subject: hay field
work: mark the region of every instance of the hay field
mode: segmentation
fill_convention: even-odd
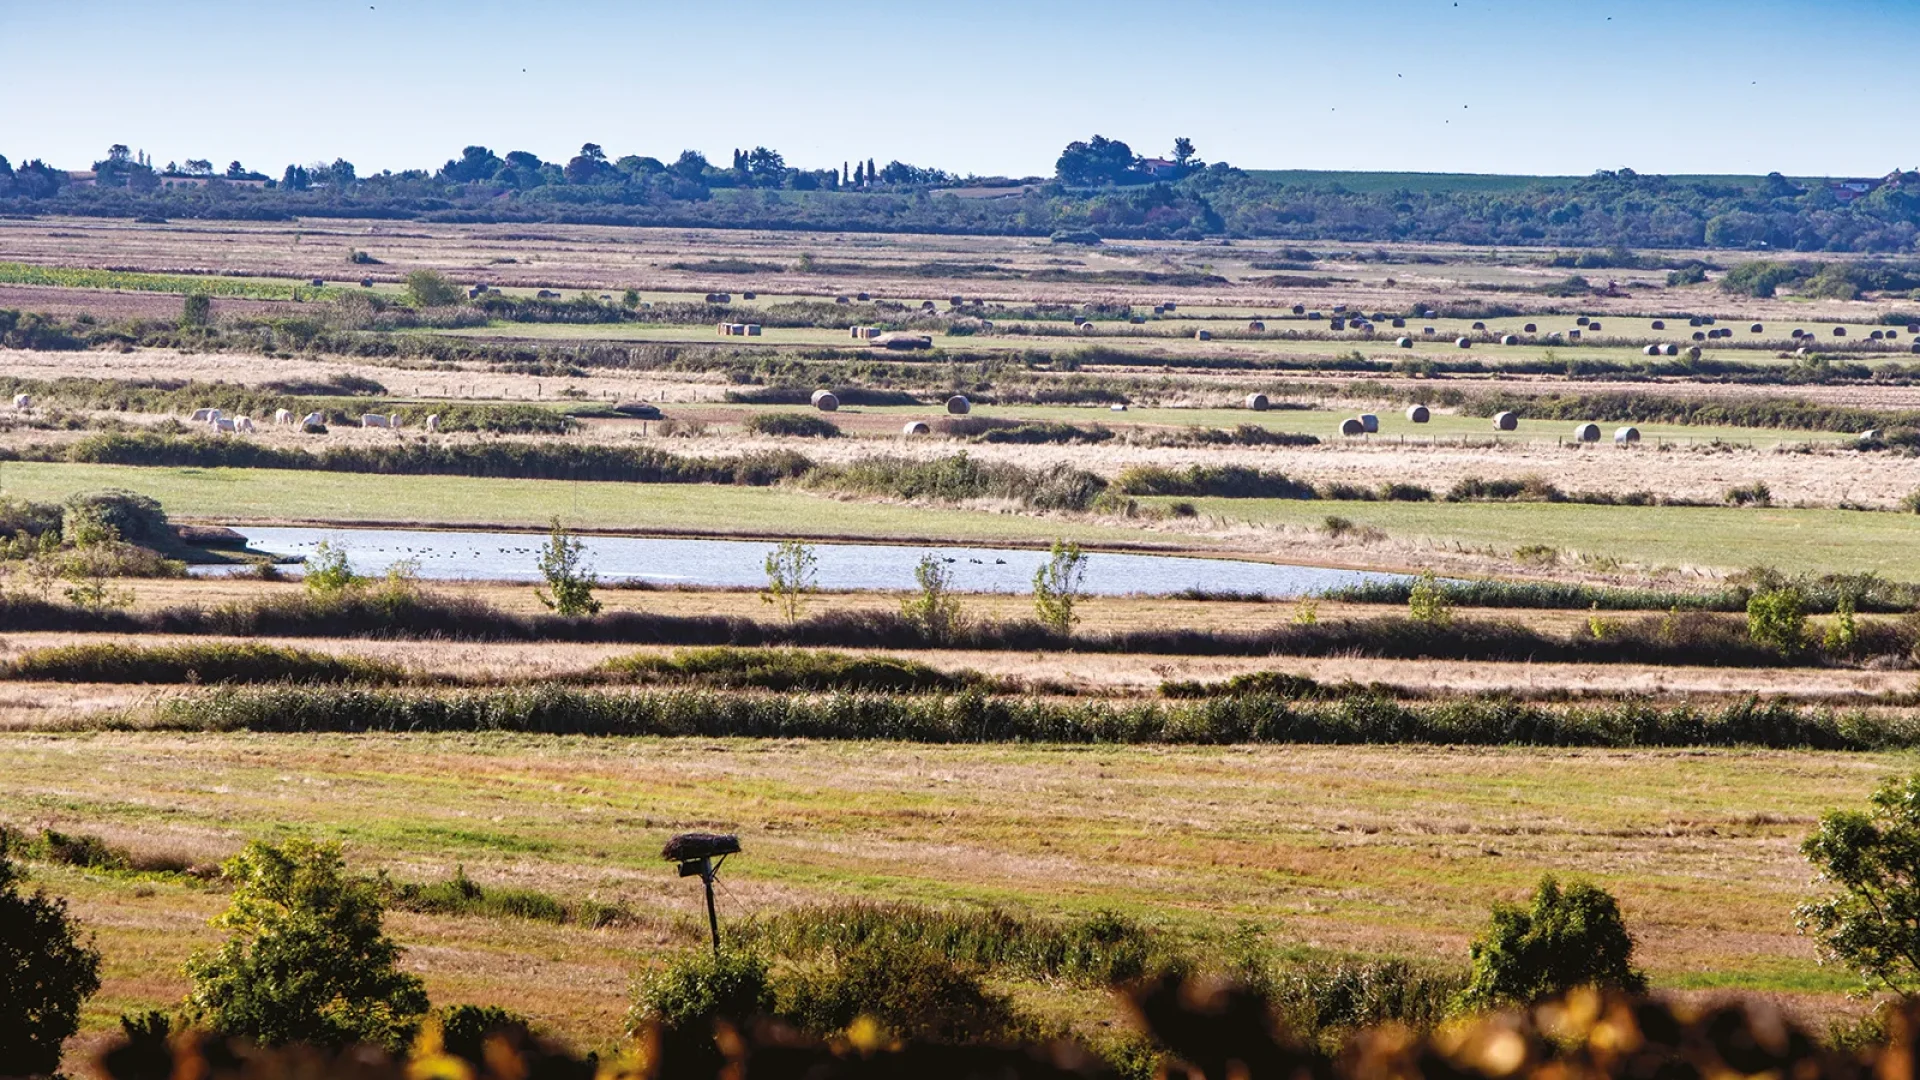
[[[638,926],[593,930],[504,919],[393,914],[388,922],[436,999],[513,1005],[585,1047],[614,1037],[629,979],[695,911],[696,895],[655,854],[664,835],[699,826],[740,832],[746,853],[729,863],[720,902],[726,917],[828,898],[900,899],[1068,915],[1115,907],[1175,935],[1223,932],[1252,921],[1277,944],[1309,950],[1406,954],[1460,963],[1491,902],[1520,898],[1546,870],[1597,881],[1618,894],[1657,990],[1751,990],[1819,1015],[1848,1010],[1845,974],[1818,966],[1792,926],[1792,907],[1809,893],[1808,870],[1794,849],[1821,809],[1859,801],[1881,778],[1914,769],[1914,755],[1268,747],[1219,749],[1019,746],[957,748],[882,744],[471,736],[0,735],[9,783],[0,789],[0,821],[97,833],[133,849],[212,862],[253,837],[298,832],[344,840],[353,866],[422,881],[463,866],[476,880],[629,903],[644,919]],[[107,983],[88,1008],[88,1029],[101,1031],[121,1009],[167,1006],[183,992],[179,961],[216,938],[204,921],[224,903],[218,889],[48,868],[41,876],[100,937]]]

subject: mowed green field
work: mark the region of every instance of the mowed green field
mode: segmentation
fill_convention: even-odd
[[[153,496],[175,517],[229,522],[289,520],[543,527],[555,515],[573,527],[814,538],[942,539],[965,543],[1042,544],[1060,535],[1091,544],[1139,544],[1260,553],[1258,542],[1088,520],[840,500],[786,488],[629,484],[256,470],[9,463],[0,469],[0,482],[8,494],[50,502],[93,488],[123,488]],[[1420,538],[1507,553],[1521,546],[1540,545],[1639,564],[1735,569],[1764,564],[1791,571],[1875,572],[1901,580],[1920,580],[1920,515],[1835,510],[1603,506],[1533,503],[1408,503],[1206,498],[1194,500],[1201,514],[1233,522],[1317,527],[1331,514],[1383,529],[1393,538]],[[1313,552],[1278,538],[1266,550],[1283,559],[1312,562]],[[1383,556],[1381,566],[1401,570],[1418,555],[1401,549]],[[1365,548],[1344,547],[1337,560],[1348,564],[1367,560]]]
[[[1192,500],[1200,513],[1233,522],[1314,526],[1335,513],[1356,525],[1377,527],[1392,536],[1423,536],[1506,553],[1528,544],[1544,544],[1568,553],[1616,558],[1647,566],[1741,568],[1760,566],[1825,573],[1873,572],[1903,581],[1920,576],[1920,516],[1885,512],[1759,508],[1597,506],[1567,503],[1346,502],[1205,498]]]
[[[615,1039],[632,975],[660,957],[669,927],[696,919],[698,892],[657,855],[665,837],[697,827],[739,833],[745,853],[728,861],[719,899],[723,918],[824,900],[902,900],[1067,916],[1114,908],[1181,938],[1225,933],[1250,922],[1275,945],[1313,952],[1407,955],[1461,965],[1493,902],[1520,900],[1545,872],[1598,882],[1618,895],[1656,990],[1724,988],[1777,993],[1814,1012],[1849,1010],[1847,973],[1819,966],[1792,918],[1812,886],[1796,846],[1825,808],[1858,804],[1879,781],[1914,770],[1919,757],[1742,751],[1483,750],[1307,747],[1186,748],[1002,746],[430,735],[397,736],[12,734],[0,736],[0,823],[98,834],[133,850],[213,863],[253,838],[303,834],[343,841],[354,868],[431,881],[462,867],[476,881],[629,904],[642,924],[594,930],[514,919],[393,913],[388,923],[437,1002],[469,1001],[520,1008],[581,1047]],[[122,1010],[172,1006],[186,989],[180,962],[218,937],[205,921],[226,903],[220,887],[46,867],[35,873],[99,939],[107,978],[86,1019],[99,1032]],[[1074,1009],[1111,1010],[1097,991],[1080,991]]]

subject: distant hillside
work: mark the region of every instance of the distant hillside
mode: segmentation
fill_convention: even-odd
[[[1536,188],[1572,188],[1587,177],[1454,173],[1247,169],[1249,175],[1271,183],[1326,188],[1339,187],[1354,193],[1369,194],[1406,190],[1424,194],[1451,194],[1462,193],[1505,194]],[[1765,179],[1759,176],[1702,174],[1698,175],[1668,175],[1667,179],[1676,183],[1757,188]],[[1813,182],[1813,178],[1789,177],[1792,182],[1802,185]]]

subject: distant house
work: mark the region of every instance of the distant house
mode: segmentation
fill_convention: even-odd
[[[1146,174],[1157,179],[1177,177],[1181,170],[1180,165],[1174,161],[1158,158],[1141,159],[1139,167]]]
[[[68,186],[85,187],[96,186],[98,177],[96,172],[92,170],[70,170],[66,173]]]
[[[209,182],[217,181],[235,187],[264,188],[269,181],[265,178],[231,178],[219,175],[196,175],[176,173],[162,173],[156,176],[161,188],[174,188],[205,187]]]
[[[1875,191],[1887,181],[1881,179],[1844,179],[1830,182],[1830,189],[1836,198],[1843,202],[1848,202]]]

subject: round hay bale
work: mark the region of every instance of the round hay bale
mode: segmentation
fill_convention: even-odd
[[[1890,341],[1897,340],[1899,336],[1899,332],[1894,330],[1889,330],[1885,332],[1885,338]]]
[[[1711,326],[1716,324],[1717,318],[1713,316],[1702,316],[1701,319],[1703,325]]]
[[[1264,332],[1266,329],[1265,322],[1258,320],[1249,321],[1248,330],[1252,332]]]
[[[1599,321],[1588,322],[1587,329],[1592,332],[1598,332],[1604,328]]]
[[[744,291],[742,294],[742,299],[750,301],[757,299],[757,292],[753,291]]]
[[[1588,326],[1591,320],[1587,317],[1582,316],[1576,319],[1576,325],[1582,327]]]
[[[1703,321],[1698,317],[1690,317],[1688,323],[1689,327],[1699,327],[1703,325]]]
[[[1416,404],[1408,407],[1405,412],[1406,418],[1410,423],[1423,424],[1430,422],[1431,415],[1428,406]]]
[[[1411,337],[1402,336],[1396,340],[1396,345],[1400,348],[1407,349],[1411,349],[1414,343]]]
[[[1872,331],[1869,336],[1869,340],[1883,340],[1884,336],[1882,332],[1878,331]]]
[[[1377,433],[1379,430],[1379,420],[1377,414],[1363,413],[1357,417],[1366,432],[1371,433]]]
[[[1114,403],[1109,406],[1110,412],[1124,412],[1128,411],[1129,407],[1128,403]]]
[[[1662,355],[1670,357],[1678,356],[1679,352],[1679,346],[1673,343],[1669,343],[1661,346]]]
[[[1910,351],[1914,354],[1920,355],[1920,342],[1916,342],[1911,346]]]
[[[1597,424],[1589,422],[1577,425],[1574,431],[1574,436],[1577,441],[1585,443],[1598,442],[1601,436],[1601,430]]]
[[[1436,328],[1431,326],[1422,327],[1422,335],[1432,336],[1436,334],[1437,332]]]
[[[1920,323],[1910,323],[1906,328],[1906,332],[1911,335],[1920,335]]]
[[[1076,315],[1072,318],[1072,322],[1075,327],[1079,327],[1085,324],[1087,321],[1085,317]]]
[[[1532,323],[1528,323],[1523,326],[1523,332],[1529,334],[1537,333],[1537,324]]]
[[[1692,360],[1699,360],[1702,355],[1702,350],[1696,346],[1691,346],[1686,351],[1686,356]]]
[[[1660,355],[1661,347],[1655,344],[1648,344],[1643,350],[1643,354],[1650,357]]]
[[[1294,315],[1301,315],[1306,313],[1306,309],[1303,305],[1297,304],[1292,306],[1291,310]]]
[[[1333,308],[1334,313],[1345,313],[1348,309],[1348,305],[1344,304],[1336,304]]]
[[[1406,318],[1393,318],[1390,325],[1394,328],[1405,328],[1406,324]]]
[[[1340,426],[1340,435],[1348,437],[1357,437],[1365,434],[1366,429],[1363,423],[1357,418],[1348,417],[1342,420]]]
[[[1838,338],[1847,336],[1847,331],[1845,327],[1837,326],[1833,328],[1832,336]]]
[[[1307,314],[1308,321],[1319,321],[1323,319],[1323,315],[1317,311],[1312,311]]]
[[[1753,323],[1750,327],[1750,333],[1759,334],[1764,332],[1764,324],[1760,323]]]
[[[1574,329],[1567,331],[1567,338],[1570,340],[1579,340],[1582,335],[1582,331],[1578,329]]]
[[[867,302],[871,300],[871,295],[866,292],[861,292],[857,294],[857,300],[861,302]]]
[[[1334,331],[1344,331],[1346,328],[1346,320],[1342,318],[1336,318],[1330,321],[1330,329]]]
[[[1270,400],[1267,395],[1258,392],[1247,395],[1244,406],[1251,411],[1260,412],[1267,411],[1270,407]]]
[[[965,395],[954,395],[947,400],[946,405],[947,412],[952,415],[966,415],[970,413],[971,403]]]
[[[1857,439],[1861,442],[1876,442],[1881,440],[1883,436],[1883,432],[1879,429],[1869,429],[1860,433]]]
[[[1096,331],[1096,326],[1091,320],[1080,324],[1079,328],[1082,333],[1091,333]]]
[[[1195,339],[1199,341],[1209,341],[1213,338],[1209,330],[1202,329],[1195,332]]]
[[[1469,337],[1462,336],[1456,339],[1455,343],[1458,348],[1465,349],[1471,348],[1472,342]]]
[[[1519,419],[1516,412],[1504,411],[1495,414],[1491,421],[1496,431],[1512,431],[1517,430]]]
[[[1691,336],[1693,341],[1699,342],[1707,340],[1706,332],[1696,331]]]
[[[1616,445],[1628,445],[1638,443],[1641,439],[1641,434],[1637,428],[1632,426],[1624,426],[1616,428],[1612,439]]]
[[[1500,342],[1502,345],[1509,346],[1519,345],[1521,339],[1516,335],[1508,334],[1501,337]]]
[[[812,406],[822,412],[836,412],[840,403],[838,397],[830,391],[822,389],[814,391],[810,398]]]
[[[930,435],[931,427],[926,422],[916,420],[907,422],[903,427],[902,434],[909,436]]]
[[[1482,321],[1477,321],[1472,324],[1471,329],[1475,331],[1485,331],[1487,328],[1486,324]]]
[[[1790,332],[1790,337],[1796,340],[1806,336],[1806,332],[1802,329],[1796,328]]]
[[[1651,329],[1656,330],[1666,330],[1666,325],[1663,320],[1654,320],[1651,324]]]

